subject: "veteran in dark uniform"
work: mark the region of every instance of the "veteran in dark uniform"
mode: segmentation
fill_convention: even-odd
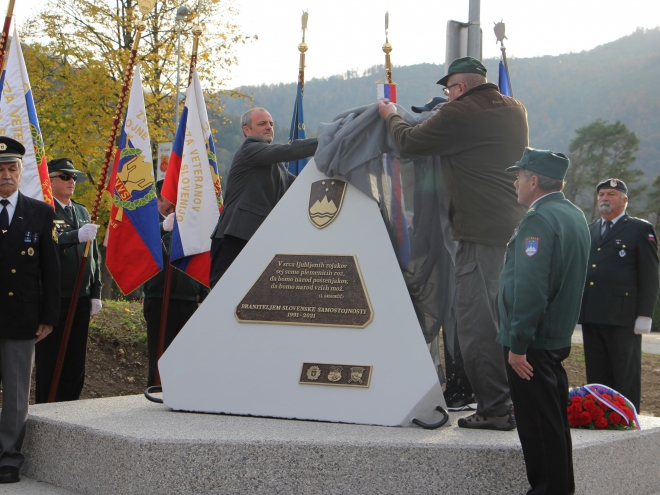
[[[165,351],[209,293],[209,289],[202,284],[178,269],[172,268],[170,291],[164,348]],[[147,384],[148,388],[155,385],[157,362],[157,355],[160,333],[162,304],[165,287],[165,269],[143,284],[144,297],[143,312],[147,324],[148,364],[148,375]],[[174,216],[174,205],[161,195],[163,180],[159,180],[156,185],[158,204],[158,209],[161,219],[161,232],[163,259],[168,262]]]
[[[36,379],[35,400],[38,404],[47,402],[77,275],[80,262],[83,256],[87,241],[91,241],[87,264],[75,313],[55,401],[69,401],[79,399],[84,383],[86,354],[90,316],[97,313],[101,308],[101,270],[100,257],[96,239],[98,225],[90,224],[90,215],[83,205],[72,200],[76,184],[85,181],[84,174],[74,168],[72,160],[66,157],[49,161],[48,167],[55,203],[55,221],[59,243],[61,276],[61,292],[60,317],[51,337],[36,346]]]
[[[591,383],[598,383],[611,387],[629,399],[639,411],[641,392],[641,334],[651,332],[651,321],[658,293],[659,277],[658,245],[654,227],[647,221],[629,216],[626,211],[628,201],[626,184],[618,179],[608,179],[597,185],[598,203],[601,218],[590,224],[591,244],[587,277],[579,322],[582,323],[587,381]]]
[[[53,225],[54,213],[52,205],[25,196],[18,191],[22,170],[22,158],[25,152],[23,145],[8,137],[0,136],[0,315],[0,373],[3,389],[3,400],[0,418],[0,483],[20,482],[19,471],[25,457],[20,453],[25,433],[25,423],[27,418],[31,371],[33,362],[35,344],[50,334],[58,319],[59,310],[60,286],[57,238]]]
[[[589,232],[583,212],[563,196],[564,178],[570,162],[563,154],[527,148],[519,162],[506,170],[518,173],[515,183],[519,202],[529,208],[507,245],[504,267],[501,274],[498,296],[500,326],[497,341],[503,345],[507,374],[530,487],[528,494],[571,494],[575,492],[570,427],[567,414],[568,396],[568,378],[561,362],[570,355],[572,335],[580,312],[580,298],[584,285],[589,248]]]
[[[226,192],[224,199],[224,209],[212,234],[210,283],[213,288],[263,222],[292,183],[295,178],[286,168],[283,162],[293,161],[312,156],[316,151],[318,143],[316,138],[295,140],[288,144],[272,144],[274,137],[274,123],[270,114],[263,108],[252,108],[241,117],[241,128],[246,138],[236,151],[228,174]]]

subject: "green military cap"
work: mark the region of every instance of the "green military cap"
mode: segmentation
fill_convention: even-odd
[[[446,86],[449,76],[455,73],[473,73],[481,75],[485,77],[487,72],[487,70],[483,64],[478,60],[468,56],[460,58],[454,60],[450,65],[445,76],[438,81],[437,84]]]
[[[520,169],[526,169],[548,177],[563,180],[570,164],[570,160],[563,154],[547,150],[543,150],[531,148],[526,148],[521,159],[513,166],[506,169],[507,172],[515,172]]]
[[[69,158],[59,158],[51,160],[47,163],[49,175],[56,172],[64,172],[71,175],[75,176],[76,185],[86,180],[85,174],[81,171],[75,169],[73,165],[73,161]]]
[[[5,136],[0,136],[0,163],[8,162],[21,161],[26,151],[24,146],[19,142],[9,137]]]

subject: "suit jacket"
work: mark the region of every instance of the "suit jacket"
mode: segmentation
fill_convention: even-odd
[[[589,323],[622,326],[633,326],[638,316],[652,317],[657,299],[659,283],[659,275],[658,246],[654,228],[649,222],[624,214],[612,228],[605,239],[601,239],[601,223],[600,219],[590,224],[591,244],[587,275],[579,323]]]
[[[78,230],[84,225],[90,222],[90,217],[86,208],[81,204],[72,201],[73,212],[72,216],[55,200],[56,207],[55,214],[55,223],[57,230],[60,255],[61,279],[61,298],[71,298],[80,263],[84,253],[86,243],[81,243],[78,239]],[[81,297],[88,296],[100,300],[101,290],[101,269],[100,256],[96,239],[91,244],[80,294]]]
[[[286,168],[283,162],[293,161],[312,156],[316,150],[318,142],[316,138],[297,140],[285,145],[269,144],[259,137],[247,137],[236,152],[228,176],[224,203],[225,207],[211,238],[221,238],[227,235],[249,240],[278,202],[295,178]]]
[[[57,238],[53,222],[54,216],[53,208],[48,204],[26,197],[19,192],[16,208],[11,222],[7,231],[4,235],[0,233],[0,311],[2,317],[0,321],[0,338],[28,340],[34,338],[39,324],[57,325],[60,308],[60,273]]]

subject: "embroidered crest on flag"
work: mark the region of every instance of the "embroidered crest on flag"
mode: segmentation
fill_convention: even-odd
[[[538,253],[540,241],[540,237],[527,237],[525,240],[525,254],[529,257],[533,257]]]

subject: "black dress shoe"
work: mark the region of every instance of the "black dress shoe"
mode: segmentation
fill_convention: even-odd
[[[20,481],[19,473],[19,469],[15,467],[11,466],[2,466],[0,469],[0,483],[15,483]]]

